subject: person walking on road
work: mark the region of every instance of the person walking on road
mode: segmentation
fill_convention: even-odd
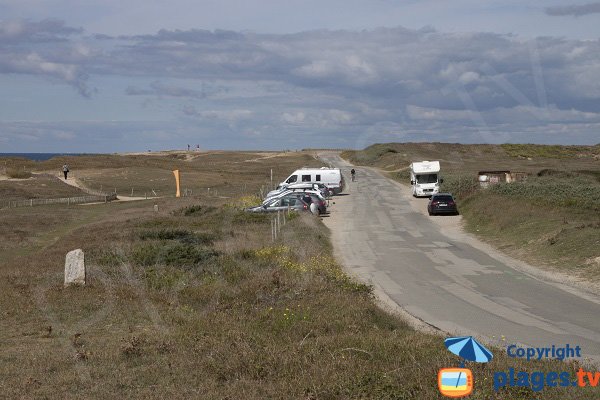
[[[355,173],[356,173],[355,169],[351,169],[351,179],[354,183],[355,179]]]
[[[67,180],[67,177],[69,172],[69,168],[67,164],[64,164],[62,168],[64,176],[64,179]]]

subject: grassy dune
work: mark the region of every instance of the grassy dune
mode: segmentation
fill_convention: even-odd
[[[273,183],[277,184],[287,177],[295,168],[308,165],[317,166],[322,165],[310,152],[271,153],[267,152],[222,152],[216,151],[200,153],[178,151],[180,152],[165,152],[136,155],[120,155],[116,154],[88,155],[73,157],[56,157],[46,161],[40,162],[17,158],[5,159],[4,163],[7,170],[25,170],[35,172],[47,172],[61,174],[63,164],[68,164],[70,168],[70,176],[78,179],[86,186],[92,189],[112,192],[116,190],[119,195],[131,196],[153,195],[152,190],[159,196],[174,196],[175,186],[172,170],[180,169],[182,190],[188,189],[197,194],[207,192],[208,188],[222,196],[238,195],[257,189],[250,186],[258,181],[266,188],[270,181],[271,168],[273,172]]]
[[[439,399],[436,379],[439,368],[457,366],[460,361],[443,347],[443,337],[416,332],[398,318],[381,311],[373,301],[370,287],[347,277],[331,255],[328,231],[317,218],[307,215],[288,217],[277,242],[271,242],[270,216],[244,214],[238,209],[253,199],[232,194],[228,199],[211,197],[203,193],[184,199],[165,198],[157,200],[160,212],[154,212],[154,201],[64,207],[52,206],[0,211],[0,308],[2,315],[0,322],[0,387],[5,398],[94,398],[319,399]],[[576,371],[579,365],[556,362],[525,362],[508,358],[497,348],[494,360],[486,365],[471,365],[477,381],[473,399],[594,398],[598,391],[590,388],[547,388],[541,395],[525,387],[492,391],[493,372],[513,368],[524,371]],[[83,288],[61,286],[65,252],[80,247],[85,250],[90,284]],[[255,174],[246,181],[251,194],[264,184],[264,174]],[[272,161],[282,170],[303,159],[304,155]]]
[[[412,161],[427,160],[441,160],[443,181],[442,190],[453,193],[458,198],[460,211],[465,219],[467,229],[506,252],[532,263],[595,282],[600,282],[600,146],[554,146],[509,144],[503,145],[468,145],[437,143],[391,143],[371,146],[363,151],[342,153],[344,157],[357,164],[375,166],[391,171],[390,176],[401,182],[409,184],[408,166]],[[496,185],[486,190],[480,190],[476,173],[481,170],[506,170],[527,172],[529,176],[526,182]]]
[[[60,182],[57,178],[45,176],[31,176],[27,178],[15,180],[0,180],[0,208],[5,205],[8,201],[17,200],[41,198],[54,198],[78,196],[85,195],[85,193],[78,189]]]

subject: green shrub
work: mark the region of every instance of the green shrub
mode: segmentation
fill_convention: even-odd
[[[213,249],[204,247],[200,247],[189,244],[167,242],[161,245],[152,243],[148,243],[134,247],[130,257],[132,262],[138,265],[145,266],[151,266],[159,264],[182,267],[196,265],[218,256],[219,252]]]
[[[596,184],[590,177],[586,177],[574,175],[567,179],[561,179],[554,175],[546,175],[539,177],[532,177],[526,181],[522,182],[504,183],[490,186],[489,190],[494,193],[506,196],[526,199],[537,204],[542,204],[552,206],[574,208],[585,210],[595,210],[600,211],[600,185]]]
[[[469,175],[456,175],[450,174],[442,176],[444,180],[440,187],[440,191],[453,194],[458,199],[464,198],[476,192],[480,189],[479,183],[476,177]]]
[[[252,213],[243,211],[239,211],[234,214],[232,219],[233,223],[242,225],[247,224],[265,224],[269,223],[270,219],[268,215],[263,213]]]
[[[142,240],[175,240],[182,243],[193,244],[211,244],[217,238],[215,234],[206,232],[193,232],[188,230],[176,229],[163,229],[159,230],[141,231],[138,236]]]
[[[193,205],[186,207],[182,208],[173,212],[173,215],[178,216],[195,216],[195,217],[204,215],[213,211],[217,208],[212,206],[198,205]]]

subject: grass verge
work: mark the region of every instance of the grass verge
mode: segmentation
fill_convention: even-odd
[[[6,398],[177,398],[242,399],[288,398],[309,399],[439,399],[435,378],[440,368],[457,366],[460,361],[443,347],[443,338],[414,331],[401,320],[380,310],[373,301],[370,287],[347,277],[332,257],[328,230],[309,214],[286,219],[277,242],[271,242],[270,216],[247,214],[238,210],[248,198],[233,199],[225,204],[217,204],[212,197],[158,200],[160,212],[155,212],[151,201],[91,206],[45,207],[0,213],[0,308],[2,315],[0,322],[0,389]],[[496,349],[494,361],[486,365],[470,365],[476,378],[474,399],[529,399],[534,397],[596,399],[597,388],[548,388],[536,394],[530,388],[508,388],[495,392],[492,385],[494,371],[568,371],[572,376],[579,367],[578,363],[526,362],[508,358]],[[65,252],[83,247],[89,271],[87,287],[62,288],[62,275]],[[3,240],[17,229],[25,240]]]

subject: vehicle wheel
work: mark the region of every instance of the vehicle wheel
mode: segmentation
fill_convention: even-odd
[[[431,216],[433,215],[431,211],[428,211],[428,215]]]

